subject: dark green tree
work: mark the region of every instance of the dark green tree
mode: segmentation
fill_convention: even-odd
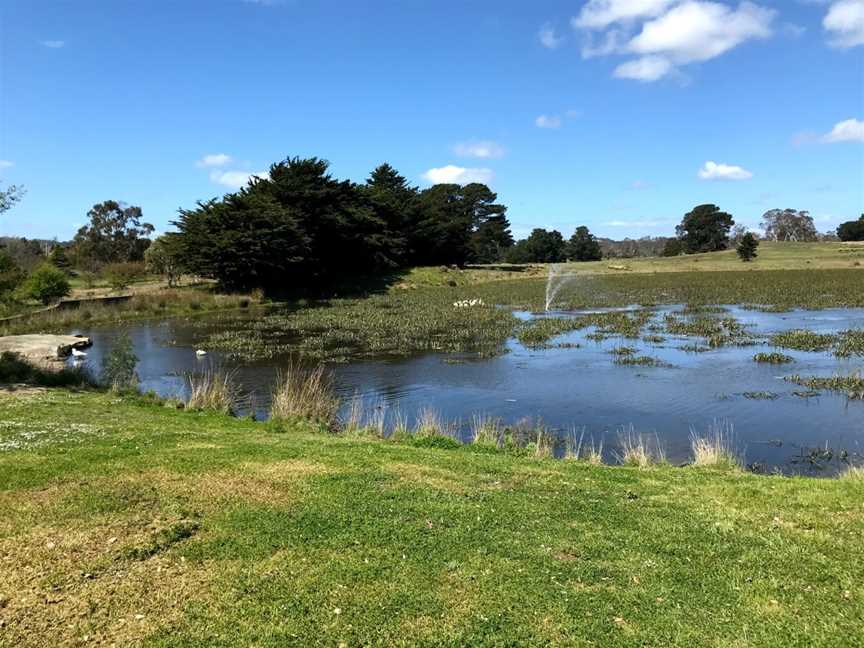
[[[15,262],[10,255],[4,251],[0,251],[0,300],[8,299],[12,295],[13,291],[19,287],[25,278],[25,274],[19,266]]]
[[[736,249],[738,255],[743,262],[748,262],[757,257],[757,249],[759,245],[758,240],[752,233],[748,232],[741,237]]]
[[[49,262],[57,268],[69,274],[71,270],[72,265],[69,259],[64,246],[57,244],[52,249],[48,258]]]
[[[729,232],[734,223],[732,215],[722,211],[718,206],[711,204],[704,204],[696,207],[685,215],[681,223],[675,230],[682,242],[685,252],[692,253],[708,252],[723,250],[728,247]]]
[[[512,263],[552,263],[564,261],[566,257],[567,245],[560,232],[554,230],[550,231],[540,228],[534,228],[528,238],[518,242],[507,254],[506,259]]]
[[[684,248],[680,239],[676,238],[672,238],[667,240],[663,247],[662,254],[663,257],[675,257],[683,254]]]
[[[579,226],[571,237],[568,244],[567,253],[570,259],[577,261],[594,261],[602,259],[602,252],[598,241],[586,226]]]
[[[409,185],[407,179],[396,171],[391,165],[384,163],[375,168],[368,178],[364,187],[365,193],[373,211],[385,224],[390,234],[390,254],[393,260],[401,262],[409,255],[407,230],[409,224],[409,208],[418,193],[417,188]]]
[[[152,225],[142,221],[142,211],[140,207],[126,205],[117,201],[109,200],[96,205],[88,212],[89,224],[80,228],[73,240],[79,260],[86,265],[99,265],[103,264],[136,261],[142,261],[144,253],[150,242],[148,237],[155,230]]]
[[[860,219],[856,221],[849,221],[840,225],[837,230],[837,234],[841,241],[864,241],[864,214],[862,214]]]

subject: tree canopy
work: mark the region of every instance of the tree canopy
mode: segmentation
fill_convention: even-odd
[[[535,228],[527,238],[517,242],[505,257],[508,262],[515,263],[553,263],[565,261],[567,252],[567,244],[559,231],[555,230],[548,231],[541,228]]]
[[[765,233],[766,240],[773,241],[787,241],[806,242],[818,240],[818,234],[812,218],[807,211],[802,211],[786,208],[788,209],[772,209],[763,214],[761,226]]]
[[[841,241],[864,241],[864,215],[863,213],[858,221],[849,221],[842,224],[838,227],[837,234]]]
[[[757,249],[759,245],[759,240],[750,232],[746,232],[740,239],[736,247],[737,254],[742,261],[748,262],[757,257]]]
[[[112,200],[108,200],[93,206],[88,213],[89,223],[78,230],[73,241],[79,261],[83,259],[95,264],[101,264],[136,261],[142,261],[144,253],[150,242],[148,237],[155,230],[152,225],[142,221],[142,211],[140,207],[131,206]]]
[[[704,204],[696,207],[684,216],[680,225],[676,227],[676,233],[681,240],[685,253],[695,253],[725,250],[728,246],[730,228],[734,225],[734,220],[731,214],[721,211],[717,205],[709,204]]]
[[[586,226],[579,226],[575,231],[568,243],[567,253],[570,259],[577,261],[594,261],[603,259],[600,244]]]
[[[194,209],[180,210],[176,234],[171,235],[172,247],[188,271],[218,279],[223,285],[233,287],[263,287],[273,289],[320,288],[343,276],[387,270],[408,265],[455,264],[496,261],[512,243],[505,206],[497,203],[497,195],[483,184],[439,184],[419,192],[388,163],[378,166],[363,185],[333,178],[327,160],[294,157],[272,165],[267,178],[256,178],[238,192],[198,204]]]

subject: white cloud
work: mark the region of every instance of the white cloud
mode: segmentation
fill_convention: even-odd
[[[454,146],[454,152],[458,155],[462,157],[485,159],[492,159],[504,157],[505,149],[496,142],[488,140],[472,140],[467,142],[459,143]]]
[[[578,16],[570,20],[574,28],[593,29],[603,29],[616,22],[627,22],[642,18],[648,18],[660,15],[676,0],[589,0]]]
[[[553,129],[560,128],[562,121],[559,115],[544,115],[546,114],[538,116],[535,120],[535,125],[540,128]]]
[[[712,161],[707,161],[699,171],[698,176],[704,180],[746,180],[753,177],[753,173],[739,166],[723,164],[719,164]]]
[[[224,166],[232,162],[231,156],[223,153],[218,153],[214,154],[210,154],[204,155],[201,159],[196,162],[196,166],[201,167],[219,167]]]
[[[831,132],[822,137],[822,141],[829,143],[834,143],[851,141],[864,142],[864,122],[858,120],[853,118],[837,123],[833,128]]]
[[[823,21],[823,27],[829,34],[829,42],[832,46],[840,48],[847,48],[864,45],[864,0],[838,0],[831,5]]]
[[[646,82],[655,81],[667,76],[679,66],[713,59],[749,40],[767,38],[772,34],[771,26],[777,12],[745,0],[736,8],[709,0],[592,0],[573,23],[574,27],[586,29],[606,29],[598,43],[589,32],[582,48],[583,58],[616,54],[634,54],[639,57],[616,66],[614,76]]]
[[[556,49],[564,42],[564,38],[557,35],[553,26],[546,24],[539,30],[538,35],[541,44],[548,49]]]
[[[12,161],[4,160],[0,160],[0,169],[5,169],[14,166],[14,164]]]
[[[673,69],[673,65],[668,59],[658,56],[645,56],[638,59],[621,64],[614,70],[613,74],[616,78],[620,78],[638,80],[644,82],[652,82],[660,79],[670,73]]]
[[[750,39],[767,37],[771,35],[770,26],[776,12],[748,2],[742,2],[734,12],[726,5],[713,2],[691,0],[673,8],[662,16],[645,24],[640,33],[627,45],[630,51],[644,55],[661,55],[667,57],[677,64],[681,64],[712,59]]]
[[[436,168],[431,168],[423,174],[423,178],[432,184],[460,184],[479,183],[488,184],[494,179],[494,173],[491,169],[485,168],[466,168],[453,165]]]
[[[57,49],[61,48],[65,46],[65,41],[61,40],[44,40],[39,43],[45,47],[53,49]]]
[[[263,179],[267,179],[270,175],[265,171],[251,173],[247,171],[234,170],[232,171],[223,171],[215,170],[210,172],[210,180],[215,183],[234,189],[238,189],[247,185],[253,177]]]

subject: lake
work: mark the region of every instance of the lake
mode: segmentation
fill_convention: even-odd
[[[864,452],[864,401],[850,401],[846,395],[824,391],[816,395],[782,378],[789,375],[828,376],[864,370],[862,357],[839,358],[828,352],[783,351],[795,361],[784,365],[755,363],[754,353],[773,350],[766,342],[744,347],[728,346],[697,352],[681,347],[692,346],[697,338],[664,334],[662,343],[614,337],[598,341],[590,338],[592,327],[558,336],[551,348],[531,349],[509,339],[504,355],[482,359],[472,354],[424,354],[400,359],[364,360],[331,365],[338,391],[349,402],[354,396],[392,420],[398,412],[411,423],[423,408],[435,408],[445,420],[457,422],[464,438],[473,414],[490,414],[510,423],[529,417],[561,432],[574,428],[584,430],[585,441],[603,442],[608,461],[613,461],[619,431],[632,425],[636,432],[655,435],[671,462],[683,462],[689,458],[691,430],[704,433],[713,422],[728,422],[733,426],[736,447],[753,470],[814,474],[834,474],[847,456],[858,461]],[[185,396],[187,374],[216,364],[234,370],[244,396],[239,410],[266,416],[270,392],[280,367],[291,360],[286,355],[260,361],[242,361],[212,350],[200,358],[194,352],[208,336],[227,322],[201,317],[107,327],[83,327],[73,332],[92,338],[87,361],[95,368],[122,330],[129,333],[140,361],[137,369],[142,391],[152,390],[162,396]],[[864,326],[864,309],[834,309],[773,313],[726,306],[727,312],[760,339],[777,332],[800,328],[827,334]],[[624,345],[657,360],[657,366],[616,365],[614,351]],[[653,309],[656,321],[682,307],[673,305]],[[548,315],[517,312],[518,318],[529,319]],[[549,314],[573,317],[589,311]]]

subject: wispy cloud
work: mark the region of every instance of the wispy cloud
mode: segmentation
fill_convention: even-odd
[[[838,0],[831,5],[823,21],[823,28],[828,32],[829,44],[838,48],[849,48],[864,45],[864,2],[860,0]]]
[[[0,160],[0,170],[12,167],[15,164],[11,161],[7,160]]]
[[[44,40],[39,43],[47,48],[56,49],[62,48],[66,45],[64,40]]]
[[[551,129],[556,129],[561,127],[562,121],[561,117],[556,115],[544,115],[546,114],[538,116],[535,120],[535,124],[538,128]]]
[[[538,31],[538,37],[541,44],[548,49],[555,49],[562,45],[565,39],[557,34],[553,26],[547,23]]]
[[[669,224],[669,221],[665,220],[646,220],[638,219],[636,220],[614,220],[604,223],[606,226],[620,228],[651,228],[663,226]]]
[[[215,183],[234,189],[238,189],[248,184],[253,178],[266,179],[270,176],[264,171],[250,173],[249,171],[233,170],[229,171],[213,170],[210,174],[210,180]]]
[[[832,131],[822,137],[822,141],[828,143],[851,142],[864,142],[864,122],[852,118],[838,123],[833,127]]]
[[[471,140],[469,141],[456,144],[453,149],[455,154],[464,157],[482,159],[495,159],[503,157],[507,151],[499,144],[490,140]]]
[[[704,180],[746,180],[753,177],[753,173],[739,166],[720,163],[719,164],[712,161],[707,161],[699,171],[698,176]]]
[[[217,153],[213,154],[209,154],[205,155],[194,164],[199,167],[221,167],[230,164],[233,160],[232,156],[222,153]]]
[[[467,168],[454,165],[445,165],[447,166],[436,168],[431,168],[423,174],[423,178],[431,184],[461,184],[478,183],[489,184],[494,178],[494,173],[491,169],[485,168]]]

